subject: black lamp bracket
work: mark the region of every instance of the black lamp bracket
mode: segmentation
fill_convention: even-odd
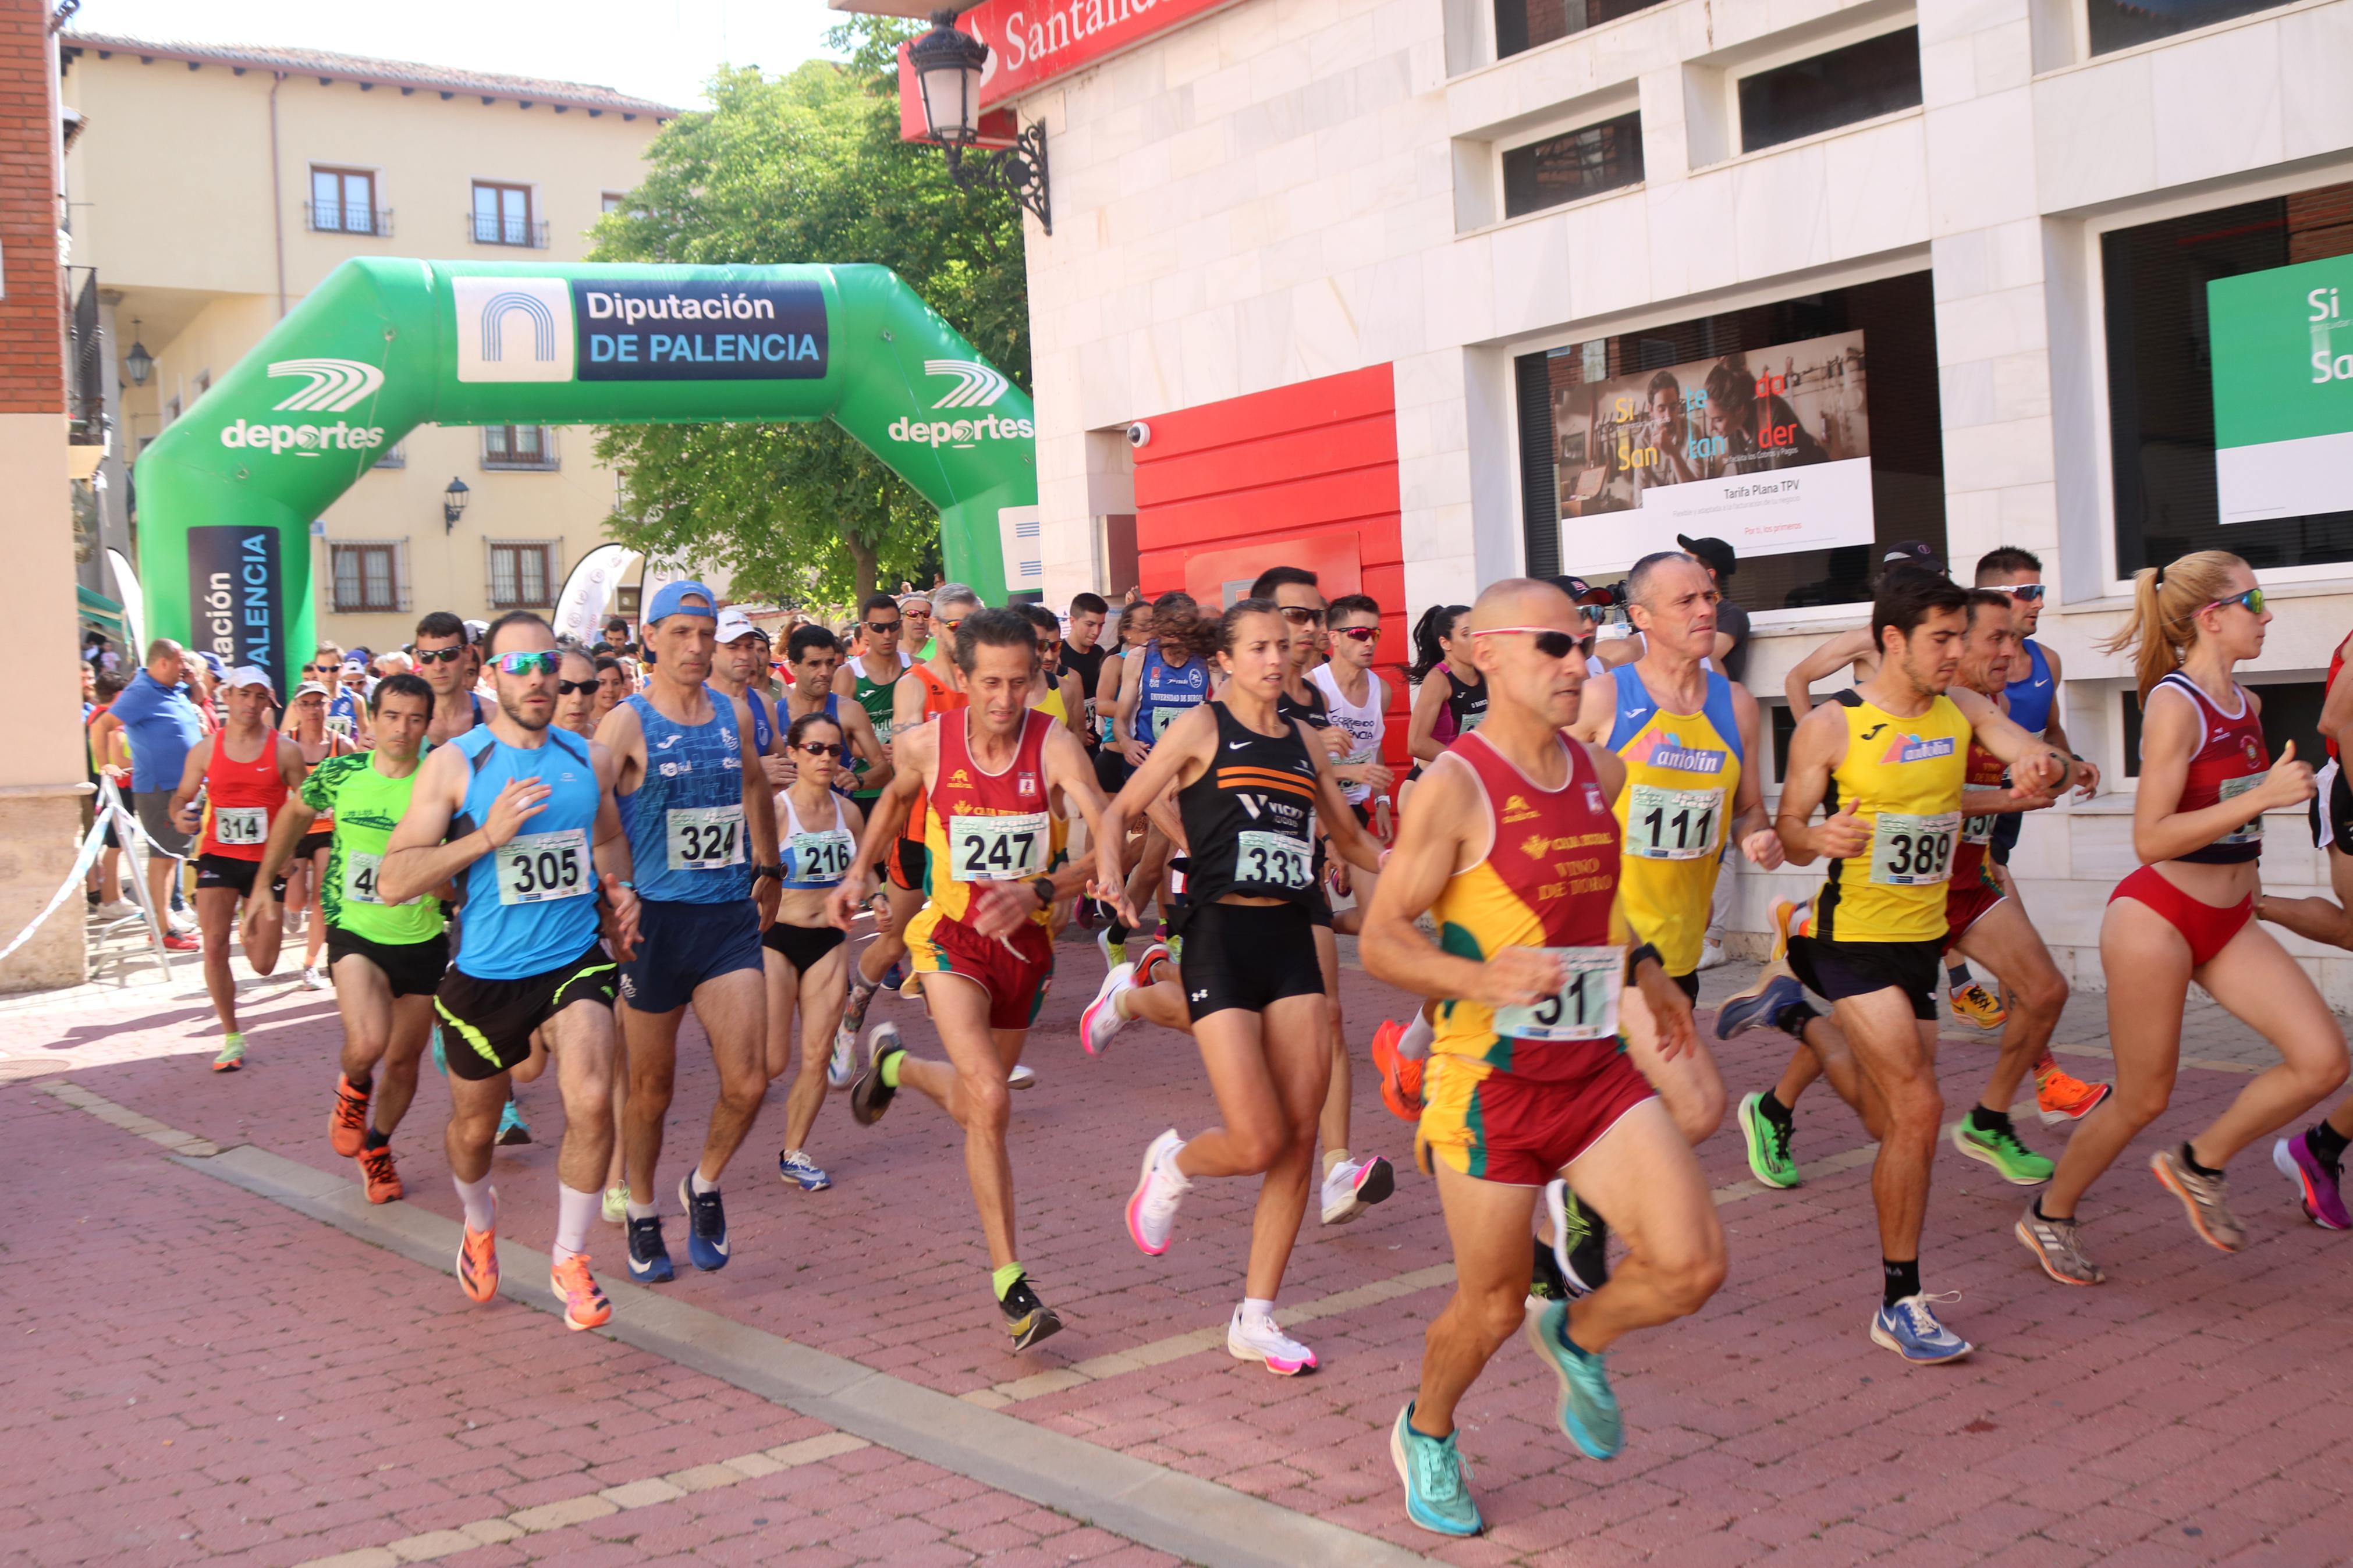
[[[968,153],[951,142],[943,143],[950,173],[958,184],[970,188],[996,190],[1008,195],[1038,218],[1045,234],[1052,235],[1049,193],[1046,138],[1043,123],[1034,121],[1019,132],[1013,146],[993,153]]]

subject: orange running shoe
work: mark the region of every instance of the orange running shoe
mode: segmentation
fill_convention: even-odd
[[[383,1204],[401,1200],[405,1195],[405,1187],[397,1173],[390,1146],[386,1144],[374,1149],[364,1149],[356,1158],[364,1176],[367,1199],[372,1204]]]
[[[494,1205],[492,1229],[478,1233],[461,1221],[461,1243],[457,1260],[457,1272],[461,1287],[470,1299],[478,1303],[487,1302],[496,1297],[500,1282],[500,1266],[496,1249]]]
[[[2034,1070],[2038,1115],[2045,1126],[2080,1121],[2101,1103],[2112,1090],[2108,1083],[2088,1083],[2066,1073],[2048,1058]]]
[[[1134,963],[1134,985],[1146,988],[1163,979],[1175,979],[1175,958],[1167,942],[1154,938]]]
[[[1405,1026],[1385,1018],[1377,1029],[1371,1042],[1370,1056],[1378,1075],[1380,1094],[1385,1106],[1392,1114],[1406,1121],[1418,1121],[1421,1111],[1423,1061],[1403,1058],[1397,1050],[1405,1032]]]
[[[608,1321],[612,1314],[609,1300],[590,1274],[588,1255],[579,1254],[554,1266],[550,1281],[556,1298],[565,1304],[564,1321],[568,1328],[576,1331],[593,1329]]]
[[[353,1089],[345,1076],[339,1074],[330,1124],[331,1143],[335,1152],[343,1158],[358,1158],[364,1150],[368,1128],[369,1093]]]

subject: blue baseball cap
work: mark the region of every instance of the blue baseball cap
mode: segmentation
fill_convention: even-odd
[[[657,592],[644,617],[647,625],[656,624],[672,615],[683,613],[717,620],[717,596],[705,585],[699,582],[690,580],[669,584]],[[699,606],[686,605],[683,601],[691,596],[700,596],[704,602]]]
[[[197,650],[195,656],[205,662],[216,680],[225,680],[228,673],[228,668],[219,654],[207,650]]]

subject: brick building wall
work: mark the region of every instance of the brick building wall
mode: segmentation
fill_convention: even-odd
[[[58,230],[60,215],[57,179],[61,153],[46,0],[0,0],[0,264],[5,264],[5,298],[0,298],[0,414],[63,413],[63,305]]]

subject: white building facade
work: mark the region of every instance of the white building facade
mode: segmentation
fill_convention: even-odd
[[[1757,468],[1806,480],[1791,524],[1818,548],[1743,555],[1733,593],[1754,617],[1747,684],[1778,705],[1786,671],[1822,639],[1865,620],[1868,571],[1888,543],[1920,539],[1958,567],[2003,544],[2040,555],[2051,591],[2039,637],[2064,658],[2063,715],[2076,750],[2104,769],[2101,796],[2030,821],[2016,862],[2028,906],[2080,984],[2097,986],[2100,907],[2127,870],[2137,717],[2123,662],[2096,647],[2119,624],[2132,570],[2201,548],[2234,549],[2256,566],[2277,615],[2257,667],[2274,729],[2308,756],[2328,657],[2353,625],[2353,511],[2222,522],[2206,284],[2353,252],[2353,0],[2148,14],[2098,0],[1242,0],[1134,13],[1112,0],[1126,36],[1059,77],[1030,58],[1014,109],[1048,131],[1052,232],[1028,235],[1047,594],[1188,585],[1187,560],[1219,539],[1226,557],[1191,578],[1229,583],[1261,542],[1267,564],[1301,531],[1357,553],[1363,584],[1394,612],[1385,660],[1419,612],[1518,572],[1610,577],[1662,524],[1639,492],[1674,482],[1658,429],[1705,458],[1708,369],[1721,361],[1787,404],[1820,468]],[[2299,817],[2268,825],[2265,882],[2282,894],[2327,883]],[[1687,532],[1728,537],[1721,479],[1663,514]],[[2353,955],[2299,948],[2340,1007],[2353,1003]],[[1683,424],[1645,425],[1637,410],[1664,373],[1682,392]],[[1059,0],[1028,23],[1064,21],[1079,57],[1094,0]],[[1778,882],[1741,876],[1739,926],[1757,932]],[[1334,500],[1335,479],[1284,489],[1291,472],[1338,468],[1371,500]],[[991,0],[965,22],[1004,51],[1008,0]]]

